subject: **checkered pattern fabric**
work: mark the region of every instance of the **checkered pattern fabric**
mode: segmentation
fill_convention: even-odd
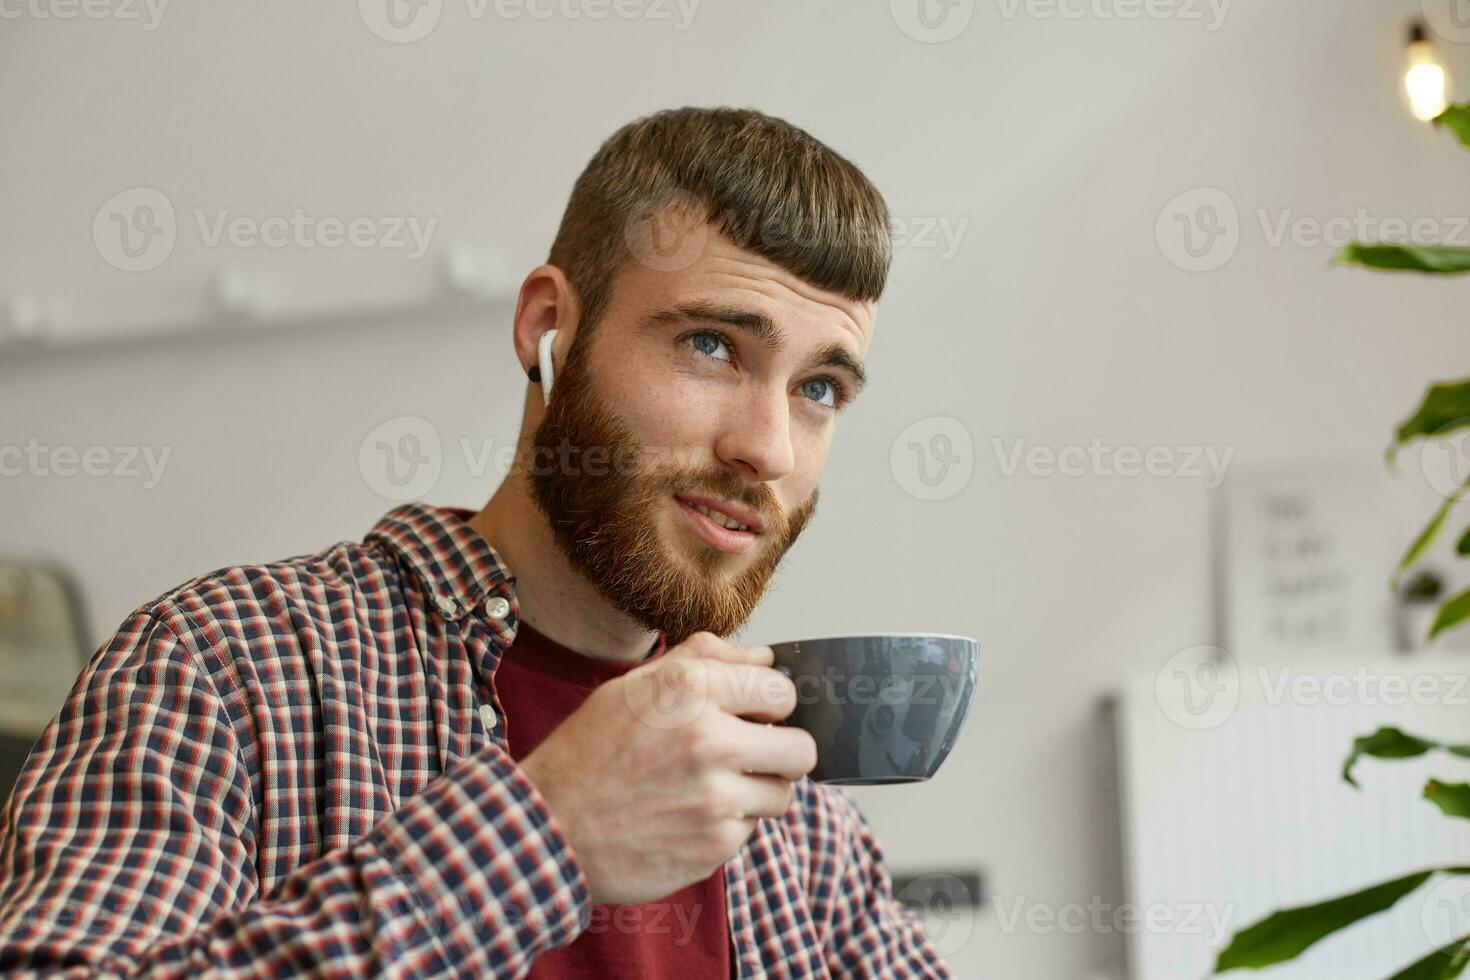
[[[496,552],[456,511],[414,503],[391,510],[364,540],[272,564],[226,568],[190,581],[136,610],[90,661],[37,743],[0,817],[0,973],[87,976],[521,976],[540,953],[570,942],[590,922],[587,879],[545,802],[508,755],[494,681],[499,656],[514,640],[519,612],[513,581]],[[879,846],[848,795],[803,779],[785,818],[765,821],[726,868],[732,958],[740,977],[946,977],[947,973],[910,912],[894,900]]]

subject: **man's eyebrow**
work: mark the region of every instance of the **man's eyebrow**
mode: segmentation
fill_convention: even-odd
[[[770,351],[778,352],[785,348],[785,336],[778,326],[764,313],[705,301],[697,301],[681,304],[646,315],[642,320],[648,328],[693,320],[718,323],[745,332]],[[807,368],[832,367],[840,368],[851,374],[854,382],[849,400],[863,388],[868,379],[863,364],[840,343],[832,343],[818,350],[808,359]]]

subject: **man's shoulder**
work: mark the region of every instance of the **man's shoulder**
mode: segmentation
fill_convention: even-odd
[[[382,605],[382,597],[400,582],[400,573],[392,555],[380,543],[344,540],[318,551],[267,562],[227,565],[188,579],[141,606],[135,613],[160,621],[188,645],[210,646],[232,639],[248,641],[285,629],[311,629],[360,615]]]

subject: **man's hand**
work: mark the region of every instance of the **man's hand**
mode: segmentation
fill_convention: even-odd
[[[752,834],[760,817],[780,817],[791,803],[792,783],[816,766],[816,745],[806,731],[769,724],[785,718],[795,707],[795,687],[787,677],[773,669],[770,647],[740,647],[701,631],[649,664],[603,684],[520,763],[568,838],[591,887],[593,902],[618,904],[650,902],[706,877],[732,857]]]

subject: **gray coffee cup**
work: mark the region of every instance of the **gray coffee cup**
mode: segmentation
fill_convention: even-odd
[[[796,708],[783,724],[799,727],[814,735],[819,759],[810,777],[819,782],[848,785],[866,785],[922,781],[932,777],[951,750],[963,726],[976,685],[979,643],[971,637],[932,633],[887,633],[813,638],[771,644],[776,668],[791,678],[796,687]]]

